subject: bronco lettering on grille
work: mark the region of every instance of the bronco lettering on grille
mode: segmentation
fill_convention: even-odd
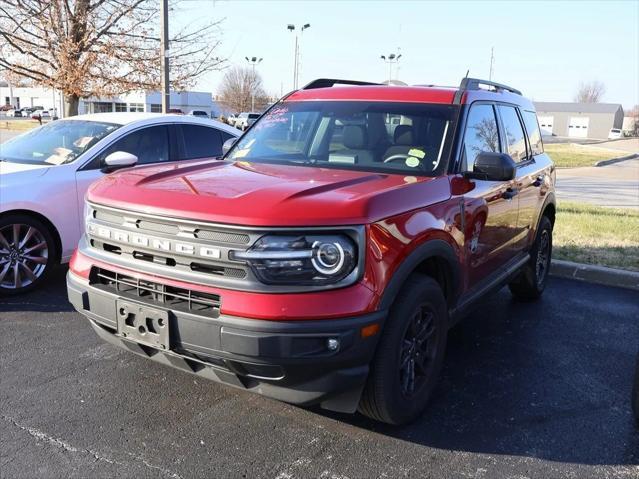
[[[137,234],[96,225],[88,222],[87,227],[89,233],[97,237],[131,245],[143,247],[160,251],[173,252],[179,254],[214,259],[220,259],[221,253],[219,249],[208,246],[204,246],[182,242],[176,242],[166,239],[156,238],[144,235]]]

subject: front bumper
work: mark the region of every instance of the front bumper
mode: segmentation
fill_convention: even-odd
[[[287,402],[300,405],[320,404],[322,408],[344,412],[355,412],[380,333],[364,338],[361,333],[363,327],[374,324],[381,326],[387,313],[382,311],[350,318],[295,321],[271,321],[233,317],[224,315],[214,318],[166,308],[159,304],[128,297],[104,289],[70,272],[67,277],[68,299],[77,310],[88,318],[92,327],[102,339],[151,360],[189,372],[205,378]],[[169,345],[164,349],[153,347],[123,335],[117,319],[118,307],[123,301],[129,304],[152,308],[167,315],[169,327]],[[329,339],[340,342],[337,350],[329,350]]]

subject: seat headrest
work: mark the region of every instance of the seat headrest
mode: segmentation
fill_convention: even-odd
[[[413,136],[413,131],[412,126],[408,125],[398,125],[394,131],[394,145],[414,145]]]
[[[364,127],[360,125],[345,125],[343,132],[343,143],[346,148],[351,149],[363,149],[367,148],[367,138],[366,131]]]

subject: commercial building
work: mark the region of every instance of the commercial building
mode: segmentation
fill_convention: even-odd
[[[598,139],[606,139],[611,128],[622,128],[624,113],[621,104],[599,103],[574,103],[552,102],[534,102],[536,109],[541,130],[543,135],[550,135],[564,137]]]
[[[143,91],[136,91],[110,98],[95,98],[93,97],[80,100],[79,113],[118,112],[161,112],[162,108],[161,104],[162,100],[162,96],[160,92]],[[200,110],[205,112],[210,115],[213,110],[213,103],[211,93],[203,92],[183,91],[185,92],[171,92],[170,97],[170,107],[182,110],[185,114],[192,110]]]
[[[78,110],[79,114],[103,112],[161,112],[161,92],[145,91],[135,91],[129,93],[107,98],[92,97],[80,99]],[[44,87],[12,87],[6,83],[0,82],[0,100],[3,105],[11,105],[16,108],[39,107],[46,109],[55,108],[59,113],[63,112],[63,96],[57,91]],[[201,110],[210,115],[213,109],[212,93],[204,92],[183,91],[185,92],[171,92],[170,100],[171,108],[177,108],[186,113],[192,110]]]
[[[57,108],[59,111],[61,98],[60,94],[51,88],[41,87],[13,87],[5,82],[0,82],[0,100],[2,105],[11,105],[17,108],[30,108],[38,106],[47,109]]]

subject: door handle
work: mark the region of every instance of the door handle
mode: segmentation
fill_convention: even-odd
[[[514,188],[508,188],[507,190],[503,192],[501,196],[505,199],[510,200],[518,194],[518,189]]]
[[[536,179],[532,184],[532,185],[536,187],[540,187],[544,182],[545,178],[545,175],[539,175]]]

